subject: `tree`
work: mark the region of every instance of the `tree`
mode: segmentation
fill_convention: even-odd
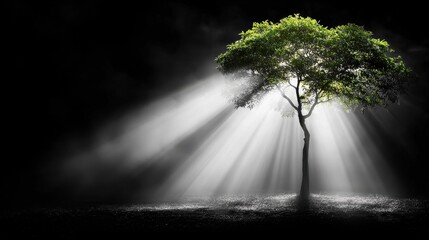
[[[350,109],[358,109],[363,110],[370,107],[381,106],[385,107],[390,103],[397,102],[411,71],[404,63],[400,56],[393,56],[393,51],[385,40],[374,38],[372,33],[354,24],[341,25],[334,28],[327,28],[314,19],[295,15],[284,18],[277,23],[266,21],[259,23],[254,23],[252,28],[239,34],[241,39],[227,46],[226,52],[222,53],[215,59],[221,72],[236,79],[247,79],[249,84],[238,93],[233,99],[235,106],[252,108],[264,94],[270,91],[278,91],[297,114],[299,122],[304,134],[304,142],[302,158],[302,180],[300,194],[301,199],[308,199],[310,191],[309,186],[309,174],[308,159],[310,143],[310,133],[306,125],[306,119],[310,117],[316,106],[334,99]]]

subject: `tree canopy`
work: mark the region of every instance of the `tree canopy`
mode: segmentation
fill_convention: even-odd
[[[266,21],[254,23],[252,28],[240,34],[240,39],[227,46],[227,50],[215,59],[221,72],[239,78],[246,78],[251,80],[249,86],[241,91],[233,100],[237,107],[252,107],[266,92],[277,89],[296,111],[300,112],[302,108],[306,108],[308,113],[301,115],[305,118],[310,116],[315,106],[320,103],[336,99],[349,107],[358,107],[362,109],[378,105],[386,105],[390,102],[396,102],[411,71],[404,63],[400,56],[394,56],[394,51],[385,40],[376,39],[371,32],[354,24],[348,24],[330,28],[324,26],[312,18],[295,15],[284,18],[277,23]],[[287,87],[292,87],[296,93],[296,101],[292,101],[292,97],[284,92]]]

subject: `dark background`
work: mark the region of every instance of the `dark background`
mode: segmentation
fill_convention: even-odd
[[[189,80],[215,71],[211,62],[224,49],[225,45],[237,39],[237,34],[251,26],[252,22],[266,20],[276,21],[291,14],[298,13],[318,19],[324,26],[334,26],[351,22],[364,26],[376,35],[389,41],[396,50],[402,55],[418,76],[409,86],[408,94],[403,97],[415,107],[396,111],[406,121],[400,126],[392,126],[392,131],[400,131],[401,139],[392,139],[391,135],[381,130],[375,134],[384,153],[389,157],[395,172],[404,183],[405,191],[403,197],[429,197],[429,165],[427,156],[429,115],[428,110],[428,39],[426,31],[426,8],[417,1],[407,1],[400,4],[369,1],[330,3],[318,1],[263,1],[256,3],[245,1],[217,1],[196,3],[189,1],[157,1],[142,4],[110,3],[99,1],[86,1],[79,3],[68,1],[37,2],[9,1],[7,5],[6,30],[2,38],[7,40],[4,45],[5,73],[2,79],[4,102],[7,111],[3,116],[6,121],[4,139],[7,145],[2,160],[1,175],[2,201],[17,203],[48,202],[55,198],[55,194],[46,190],[41,180],[40,168],[54,160],[52,156],[71,140],[85,141],[97,127],[120,116],[138,106],[187,84]]]

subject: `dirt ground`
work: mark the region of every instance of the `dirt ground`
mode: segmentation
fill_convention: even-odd
[[[227,238],[232,237],[256,237],[264,239],[270,237],[286,238],[307,237],[349,238],[362,237],[369,239],[383,237],[403,237],[407,239],[426,239],[429,234],[429,200],[421,199],[394,199],[381,196],[343,195],[313,195],[308,204],[301,204],[294,195],[282,195],[258,196],[225,196],[213,198],[195,197],[176,202],[167,202],[152,204],[107,205],[96,204],[41,207],[2,208],[0,220],[2,227],[0,239],[22,238],[21,237],[41,239],[51,238],[60,239],[84,239],[88,238],[99,239],[123,239],[127,238],[152,239],[163,236],[182,237],[203,239],[211,237]]]

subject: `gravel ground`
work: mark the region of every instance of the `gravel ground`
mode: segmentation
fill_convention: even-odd
[[[370,239],[382,237],[402,237],[406,239],[429,239],[429,200],[415,199],[396,199],[374,195],[313,195],[309,203],[303,204],[298,201],[295,195],[281,195],[251,196],[226,196],[213,198],[191,197],[179,202],[168,202],[152,204],[118,205],[91,205],[79,206],[16,208],[12,209],[3,207],[0,218],[2,228],[0,238],[5,239],[20,238],[24,237],[41,239],[52,238],[58,239],[109,238],[122,239],[135,236],[140,239],[153,239],[153,236],[171,236],[203,239],[207,237],[256,236],[271,236],[285,238],[296,236],[300,237],[321,236],[335,238],[364,237]]]

